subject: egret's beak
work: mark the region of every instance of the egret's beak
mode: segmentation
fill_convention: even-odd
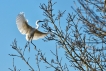
[[[41,22],[45,22],[43,21],[38,21]]]

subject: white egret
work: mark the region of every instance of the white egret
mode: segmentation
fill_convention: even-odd
[[[19,13],[16,19],[16,23],[19,31],[24,35],[26,35],[26,39],[27,41],[31,41],[32,43],[32,40],[37,40],[37,39],[45,37],[48,33],[45,33],[38,30],[39,26],[38,23],[41,22],[45,22],[43,21],[37,20],[36,23],[36,28],[31,27],[28,23],[28,22],[25,18],[25,16],[23,12]]]

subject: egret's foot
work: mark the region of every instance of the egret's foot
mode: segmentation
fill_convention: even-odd
[[[25,48],[29,46],[29,41],[28,41],[25,46]]]
[[[30,53],[30,45],[28,49],[29,51]]]
[[[30,53],[30,42],[28,41],[25,46],[25,50],[28,46],[28,50]]]

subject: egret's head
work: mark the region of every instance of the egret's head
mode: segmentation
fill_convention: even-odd
[[[36,23],[38,24],[39,22],[43,22],[45,21],[37,20]]]

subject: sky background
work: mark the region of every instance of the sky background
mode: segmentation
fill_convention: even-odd
[[[41,2],[41,4],[43,3],[47,4],[48,2],[48,0],[0,0],[0,71],[9,71],[9,69],[7,68],[9,68],[13,69],[12,65],[12,61],[13,57],[11,57],[7,54],[17,54],[17,52],[10,47],[12,46],[10,46],[14,40],[16,38],[18,46],[18,47],[23,48],[24,48],[25,45],[27,41],[26,42],[25,35],[23,35],[18,31],[16,23],[16,17],[20,12],[24,12],[25,13],[25,17],[27,18],[30,25],[34,27],[35,27],[35,21],[39,19],[40,20],[44,19],[45,17],[43,16],[43,12],[39,7]],[[75,6],[74,5],[72,0],[66,0],[68,1],[62,0],[53,0],[53,2],[58,2],[54,5],[53,9],[54,9],[53,13],[56,14],[57,14],[59,10],[62,11],[66,10],[63,20],[61,20],[62,24],[66,23],[66,20],[67,14],[72,12],[71,6]],[[41,49],[44,54],[45,52],[45,56],[48,57],[48,60],[52,59],[53,57],[50,51],[51,49],[54,53],[56,48],[56,46],[54,41],[46,42],[45,43],[42,39],[38,39],[40,40],[36,40],[32,42],[37,46],[37,48]],[[28,67],[22,59],[15,57],[14,56],[15,60],[15,64],[17,67],[17,69],[21,69],[21,71],[30,71],[27,69],[29,69]],[[24,56],[29,57],[31,57],[30,62],[30,63],[35,69],[36,71],[37,69],[37,67],[35,65],[36,63],[34,59],[35,59],[35,55],[33,51],[29,54],[28,50],[27,52],[26,50],[26,55]],[[64,50],[60,49],[59,50],[59,54],[61,58],[62,56],[63,60],[63,63],[66,63],[66,61],[64,57],[63,57],[64,53]],[[41,64],[41,71],[50,71],[54,71],[54,69],[50,69],[46,70],[45,66],[44,65],[46,64]],[[72,68],[69,69],[72,71],[74,71],[74,69]],[[44,31],[42,30],[45,30],[40,27],[40,30]],[[32,45],[31,50],[33,50],[33,46]],[[40,25],[41,27],[41,24],[43,24],[42,22]]]

